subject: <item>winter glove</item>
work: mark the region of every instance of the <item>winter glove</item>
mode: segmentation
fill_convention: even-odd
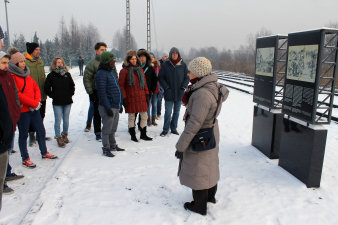
[[[98,101],[97,97],[95,93],[93,93],[89,95],[90,101],[94,103],[96,103]]]
[[[106,112],[109,117],[113,117],[114,114],[112,109],[108,109],[110,110],[106,110]]]
[[[125,109],[128,108],[128,103],[126,98],[124,99],[123,100],[123,105]]]
[[[146,100],[148,107],[149,105],[149,95],[146,95]]]
[[[179,159],[183,159],[183,152],[177,151],[175,153],[175,157]]]

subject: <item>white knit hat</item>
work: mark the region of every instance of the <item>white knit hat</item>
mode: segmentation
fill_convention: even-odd
[[[196,77],[200,78],[207,75],[211,74],[212,68],[211,62],[206,58],[204,57],[198,57],[194,59],[189,63],[188,68],[192,74],[193,73]]]

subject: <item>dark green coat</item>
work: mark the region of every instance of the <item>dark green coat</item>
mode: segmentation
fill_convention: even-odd
[[[100,56],[96,55],[95,59],[94,59],[87,64],[84,73],[83,80],[84,86],[88,95],[92,94],[94,90],[96,90],[95,78],[97,73],[100,62]]]
[[[44,87],[46,78],[44,67],[44,63],[40,57],[37,61],[35,61],[31,60],[26,57],[26,65],[29,67],[31,76],[38,85],[41,93],[41,100],[44,101],[47,99],[47,96],[44,91]]]

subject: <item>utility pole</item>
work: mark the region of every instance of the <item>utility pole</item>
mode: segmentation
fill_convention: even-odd
[[[7,3],[11,3],[7,0],[4,0],[5,6],[6,15],[7,29],[8,42],[7,45],[10,46],[10,40],[9,29],[8,18],[7,7]]]
[[[150,51],[151,51],[151,34],[150,19],[150,0],[147,0],[147,50]]]
[[[130,1],[128,0],[126,0],[126,50],[127,52],[130,48],[131,50],[131,43],[130,26]]]

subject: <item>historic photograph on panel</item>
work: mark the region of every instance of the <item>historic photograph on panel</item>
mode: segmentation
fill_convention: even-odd
[[[270,76],[272,77],[273,76],[274,58],[274,53],[275,49],[274,47],[271,47],[267,48],[257,48],[256,57],[256,73],[257,75]]]
[[[317,63],[318,49],[318,45],[304,45],[300,46],[289,46],[288,58],[287,75],[287,79],[297,80],[302,81],[314,83],[316,74]]]

